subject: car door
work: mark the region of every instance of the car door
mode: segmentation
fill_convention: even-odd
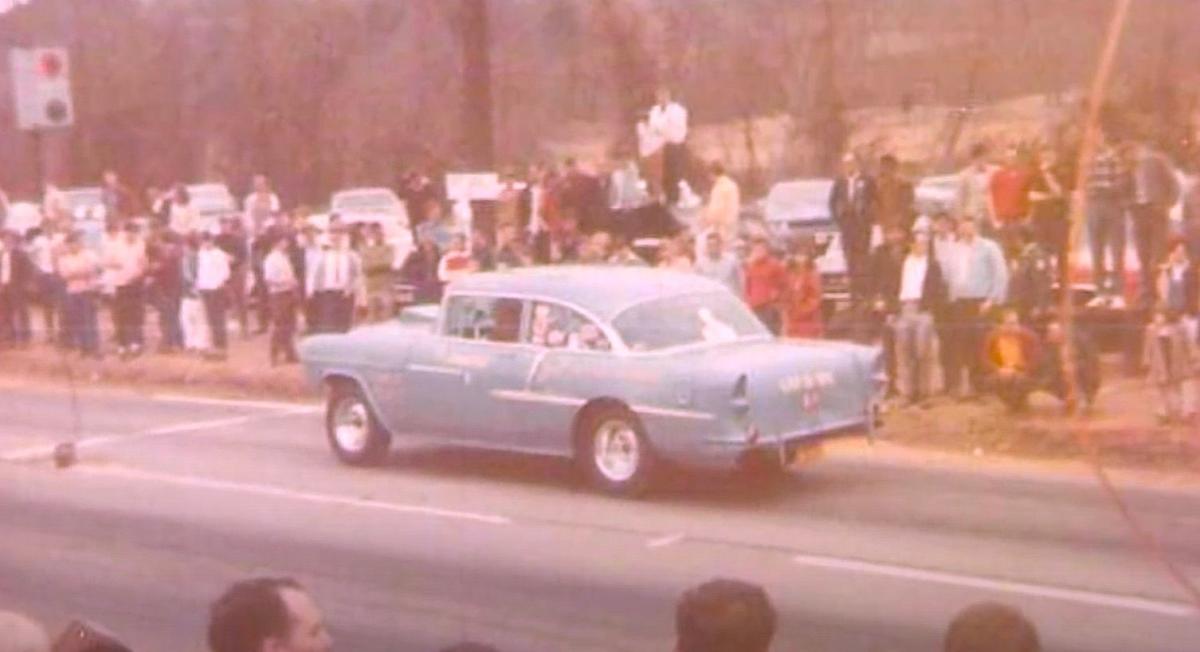
[[[412,397],[423,404],[414,408],[428,415],[428,424],[439,433],[457,440],[501,448],[524,449],[529,447],[520,425],[525,414],[504,397],[506,393],[523,388],[535,362],[537,350],[520,340],[527,303],[521,299],[489,296],[457,296],[450,298],[440,344],[413,373],[421,373],[430,379],[430,384]]]
[[[535,354],[532,367],[519,391],[502,393],[501,397],[513,405],[508,414],[516,414],[512,425],[530,448],[552,452],[570,452],[570,428],[578,411],[595,392],[601,366],[611,364],[611,343],[598,325],[571,308],[554,303],[537,301],[531,305],[529,324],[523,337]]]

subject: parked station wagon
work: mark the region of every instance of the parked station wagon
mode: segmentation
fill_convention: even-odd
[[[393,435],[462,445],[573,458],[598,486],[613,493],[628,494],[643,490],[658,464],[670,461],[690,466],[786,468],[801,447],[831,436],[869,434],[875,424],[875,405],[886,379],[878,348],[822,340],[784,340],[773,337],[740,300],[721,285],[700,276],[667,270],[632,267],[544,267],[470,275],[449,285],[441,306],[419,306],[402,311],[398,319],[340,334],[312,336],[302,343],[301,356],[310,380],[328,389],[326,431],[333,451],[341,461],[358,466],[379,462],[386,457]]]

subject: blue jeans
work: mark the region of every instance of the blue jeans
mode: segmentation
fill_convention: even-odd
[[[66,311],[66,331],[69,345],[86,355],[99,355],[98,320],[95,294],[91,292],[66,293],[65,307]]]
[[[1103,197],[1093,197],[1089,199],[1087,221],[1089,242],[1091,251],[1093,275],[1098,294],[1108,293],[1118,295],[1122,294],[1124,287],[1126,239],[1126,228],[1125,209],[1118,199]],[[1111,248],[1113,258],[1113,268],[1111,272],[1111,281],[1106,282],[1109,272],[1106,265],[1105,252]]]

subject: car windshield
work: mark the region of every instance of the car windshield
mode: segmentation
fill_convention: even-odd
[[[339,195],[334,197],[332,201],[332,210],[342,212],[366,211],[393,212],[398,211],[399,201],[393,194],[387,191],[379,191],[377,192],[367,192]]]
[[[769,335],[764,326],[746,306],[731,294],[719,292],[704,294],[675,296],[639,304],[624,311],[613,320],[614,326],[631,351],[651,351],[701,343],[717,343]]]

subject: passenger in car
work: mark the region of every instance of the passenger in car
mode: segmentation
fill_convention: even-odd
[[[489,339],[498,342],[517,342],[520,333],[521,313],[521,304],[515,301],[499,300],[493,309],[493,326]]]
[[[554,348],[561,348],[568,344],[567,331],[561,326],[561,319],[554,313],[558,312],[554,306],[547,304],[536,304],[530,330],[530,340],[533,345]]]

